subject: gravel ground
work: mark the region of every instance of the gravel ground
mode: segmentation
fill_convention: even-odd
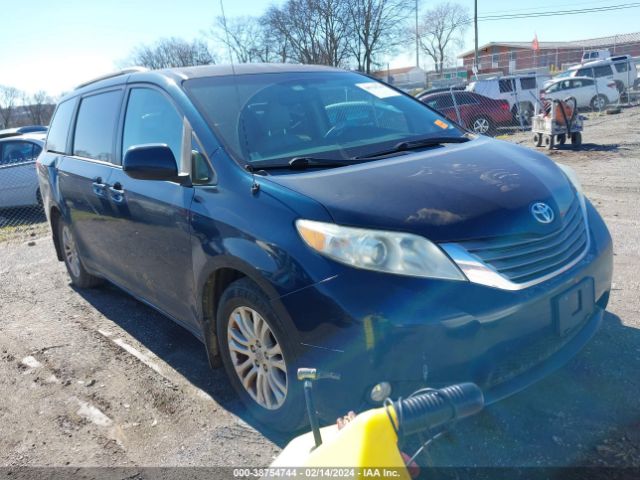
[[[57,262],[48,234],[38,228],[20,230],[22,235],[0,235],[0,392],[0,466],[265,466],[288,440],[253,423],[234,396],[222,370],[209,371],[202,345],[180,327],[113,287],[78,292],[70,286],[62,263]],[[607,222],[615,243],[614,287],[604,327],[582,353],[561,370],[523,392],[485,410],[482,414],[458,424],[429,450],[432,465],[497,466],[560,466],[575,465],[640,466],[640,295],[640,107],[614,115],[593,116],[586,124],[583,149],[575,152],[569,148],[551,152],[551,158],[575,168],[586,191]],[[531,146],[531,134],[517,134],[504,138]]]

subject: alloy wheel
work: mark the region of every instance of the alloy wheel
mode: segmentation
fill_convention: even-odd
[[[605,106],[606,103],[603,97],[601,96],[597,96],[593,101],[595,109],[598,110],[602,110]]]
[[[286,400],[288,385],[287,368],[281,346],[267,321],[256,311],[249,307],[242,306],[234,309],[230,315],[227,328],[227,340],[231,359],[234,369],[244,388],[254,401],[264,408],[270,410],[278,409]]]
[[[474,120],[472,128],[475,133],[483,134],[483,135],[487,133],[488,132],[490,128],[489,121],[485,118],[479,118],[475,120]]]
[[[74,238],[68,226],[64,225],[62,232],[62,240],[64,253],[67,264],[72,274],[76,278],[80,276],[80,262]]]

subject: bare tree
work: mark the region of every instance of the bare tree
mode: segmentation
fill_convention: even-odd
[[[407,36],[406,25],[407,18],[412,14],[414,6],[414,0],[349,0],[349,13],[352,24],[352,37],[350,41],[350,50],[357,63],[358,70],[370,73],[376,58],[380,55],[393,53]]]
[[[160,40],[152,45],[143,45],[135,49],[126,63],[148,67],[146,68],[155,69],[204,65],[215,63],[215,59],[206,42],[202,40],[195,40],[191,42],[178,38],[173,37]]]
[[[444,69],[445,61],[449,58],[450,50],[455,47],[462,48],[464,34],[469,23],[470,16],[468,10],[460,4],[446,1],[440,4],[426,12],[423,17],[418,29],[419,43],[421,48],[428,56],[432,58],[435,64],[437,73]]]
[[[16,105],[21,97],[21,91],[14,87],[4,86],[0,86],[0,115],[3,124],[3,128],[10,128]]]
[[[286,53],[284,56],[281,47],[282,37],[259,17],[244,16],[228,19],[219,16],[207,35],[226,47],[223,57],[232,56],[233,61],[240,63],[261,62],[271,62],[286,61]]]
[[[54,101],[46,92],[41,90],[30,96],[25,95],[23,102],[28,114],[31,123],[35,125],[47,125],[49,122],[55,106]]]
[[[288,0],[281,6],[271,6],[264,17],[266,23],[285,40],[288,47],[288,54],[292,60],[302,63],[338,66],[347,63],[349,52],[348,43],[351,32],[351,23],[349,19],[349,3],[344,0]]]

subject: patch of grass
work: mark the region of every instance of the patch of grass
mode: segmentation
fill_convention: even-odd
[[[45,222],[25,225],[19,225],[0,227],[0,243],[12,241],[25,241],[32,237],[39,237],[47,234],[49,230],[49,225]]]

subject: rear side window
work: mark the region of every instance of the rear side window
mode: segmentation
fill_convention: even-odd
[[[460,105],[478,104],[476,103],[478,103],[474,97],[472,95],[463,93],[456,93],[458,94],[454,94],[456,102]]]
[[[499,80],[499,87],[500,93],[505,93],[514,91],[513,90],[513,84],[512,79],[508,79],[506,80]]]
[[[576,74],[576,76],[585,76],[592,77],[594,76],[592,68],[582,68],[584,69],[579,69]]]
[[[606,65],[602,66],[594,67],[595,78],[599,78],[609,76],[613,74],[611,67],[612,66]]]
[[[137,145],[160,143],[168,145],[172,151],[179,166],[182,155],[182,145],[183,123],[182,117],[176,110],[168,99],[159,91],[146,88],[134,88],[130,94],[125,119],[122,150],[123,156],[130,147]]]
[[[587,79],[578,79],[572,81],[572,87],[570,88],[579,88],[589,86],[593,86],[594,82],[593,80]]]
[[[69,100],[58,105],[50,126],[47,137],[46,150],[57,153],[66,153],[67,140],[75,104],[75,101]]]
[[[628,63],[616,63],[614,65],[618,73],[621,73],[626,72],[629,70],[629,66]]]
[[[39,146],[29,142],[19,141],[14,141],[10,142],[6,142],[0,145],[0,165],[13,165],[35,161],[41,150]]]
[[[113,146],[115,129],[120,106],[121,91],[117,90],[90,96],[82,99],[79,109],[74,137],[73,155],[108,162],[113,162]]]
[[[534,77],[528,77],[526,78],[521,78],[520,83],[521,81],[521,88],[524,90],[528,90],[535,89],[536,87],[536,78]]]

